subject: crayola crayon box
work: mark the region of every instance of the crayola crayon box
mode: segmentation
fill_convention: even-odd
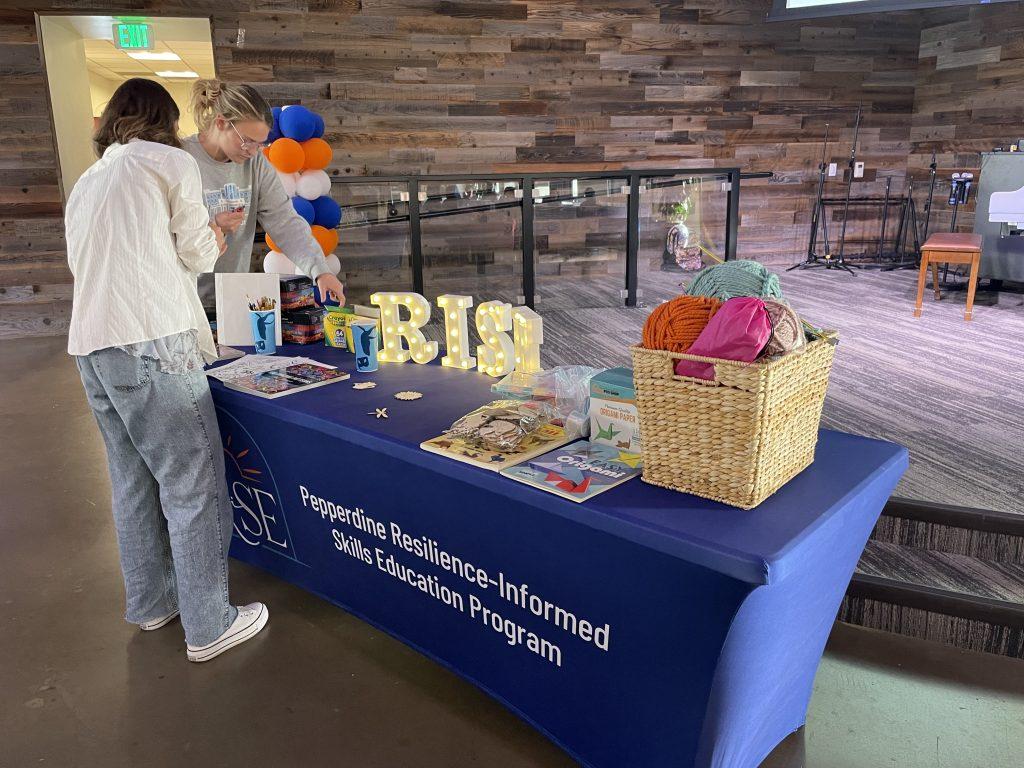
[[[351,308],[327,306],[324,314],[323,321],[324,342],[326,346],[344,349],[351,351],[351,334],[348,324],[348,318],[353,316]]]

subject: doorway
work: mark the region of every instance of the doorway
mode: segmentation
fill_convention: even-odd
[[[179,130],[183,136],[194,133],[196,128],[188,109],[189,94],[195,79],[215,77],[210,18],[150,17],[91,15],[38,15],[39,36],[47,79],[59,166],[62,193],[65,200],[79,177],[96,159],[92,146],[92,136],[96,122],[116,88],[127,79],[140,77],[156,81],[169,91],[181,111]]]

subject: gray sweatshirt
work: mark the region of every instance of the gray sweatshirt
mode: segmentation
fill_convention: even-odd
[[[200,143],[196,134],[182,140],[183,149],[195,158],[200,168],[204,202],[212,219],[219,213],[243,208],[246,212],[245,220],[233,234],[226,234],[227,249],[216,262],[214,272],[250,272],[257,219],[275,243],[302,272],[314,279],[329,271],[320,246],[314,238],[306,221],[296,213],[274,169],[260,152],[242,164],[214,161]],[[199,277],[199,294],[205,307],[212,308],[215,304],[215,290],[212,275],[206,274]]]

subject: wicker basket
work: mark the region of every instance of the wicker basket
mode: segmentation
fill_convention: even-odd
[[[757,505],[813,462],[821,411],[834,354],[834,341],[820,339],[768,363],[745,363],[632,347],[644,466],[642,477],[646,482],[749,509]],[[680,358],[715,364],[713,381],[674,375],[675,364]]]

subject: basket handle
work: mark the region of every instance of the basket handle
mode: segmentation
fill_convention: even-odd
[[[713,378],[709,380],[700,378],[673,374],[672,378],[677,381],[681,381],[699,384],[710,387],[724,386],[718,379],[717,370],[713,367]]]
[[[723,386],[718,376],[718,370],[717,365],[711,358],[703,358],[698,361],[711,365],[712,374],[712,378],[710,379],[675,374],[676,360],[670,359],[668,360],[673,380],[694,383],[710,387]]]

